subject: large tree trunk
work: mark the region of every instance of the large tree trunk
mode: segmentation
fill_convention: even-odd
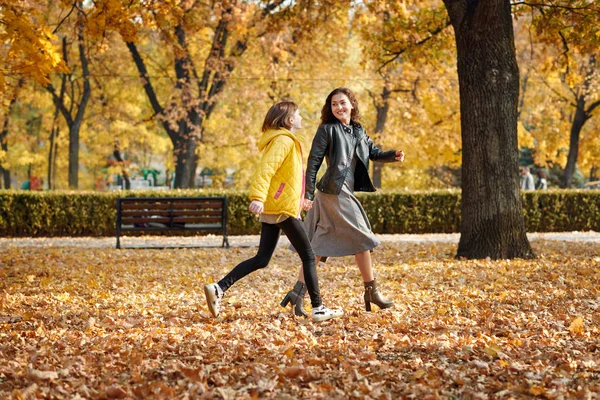
[[[517,128],[517,108],[519,97],[519,73],[515,52],[510,2],[506,0],[444,0],[456,37],[460,99],[462,146],[462,190],[461,235],[456,257],[477,258],[535,258],[526,234],[519,187]]]

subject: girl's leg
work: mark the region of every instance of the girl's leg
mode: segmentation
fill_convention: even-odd
[[[302,283],[305,283],[304,278],[304,271],[302,266],[299,271],[298,277],[297,280]],[[316,264],[317,266],[321,259],[321,256],[316,256],[315,261],[315,266]]]
[[[258,269],[263,268],[267,266],[279,240],[280,233],[280,229],[277,225],[262,223],[261,233],[259,247],[256,256],[239,264],[233,269],[222,279],[217,283],[222,290],[224,292],[235,283],[235,282]]]
[[[298,253],[302,261],[303,267],[303,277],[307,287],[313,308],[321,306],[322,302],[320,295],[317,275],[316,272],[315,257],[304,229],[300,220],[293,218],[289,218],[278,225],[284,232]]]

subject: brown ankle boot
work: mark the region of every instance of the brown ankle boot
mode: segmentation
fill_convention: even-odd
[[[371,311],[371,303],[376,304],[379,308],[384,309],[394,306],[393,300],[388,299],[383,296],[379,291],[375,280],[368,282],[364,282],[365,290],[364,296],[365,306],[366,311]]]
[[[298,280],[293,289],[286,294],[280,305],[285,308],[290,302],[294,307],[294,315],[299,316],[308,317],[307,313],[303,310],[304,299],[307,289],[306,285]]]

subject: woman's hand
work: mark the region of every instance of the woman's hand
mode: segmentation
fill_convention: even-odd
[[[264,206],[263,202],[256,200],[254,200],[250,203],[249,207],[249,211],[255,214],[260,215],[264,210]]]
[[[302,210],[308,211],[309,210],[312,208],[313,201],[312,201],[308,199],[304,198],[302,202]]]
[[[405,156],[403,151],[401,150],[397,150],[395,156],[395,160],[398,161],[403,162]]]

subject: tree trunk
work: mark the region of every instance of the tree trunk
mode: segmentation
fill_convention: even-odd
[[[570,133],[569,149],[567,161],[561,187],[568,188],[572,186],[572,179],[576,168],[578,156],[580,133],[585,123],[590,117],[585,110],[585,99],[583,95],[579,95]]]
[[[0,147],[5,154],[8,154],[8,147],[7,138],[9,130],[10,115],[14,106],[16,103],[18,95],[18,91],[20,90],[24,83],[24,79],[22,77],[18,82],[14,92],[8,105],[5,118],[3,122],[1,131],[0,132]],[[3,184],[4,189],[11,189],[11,183],[10,170],[3,168],[0,163],[0,175],[3,177],[4,185]]]
[[[389,101],[392,92],[384,85],[381,95],[380,101],[374,101],[376,109],[376,124],[374,133],[377,140],[384,131],[390,106]],[[374,187],[378,189],[382,187],[382,172],[384,164],[385,163],[373,162],[373,170],[372,174]]]
[[[79,53],[83,76],[83,91],[75,118],[73,119],[73,123],[69,127],[69,178],[69,187],[73,189],[78,189],[79,154],[79,135],[88,103],[91,96],[91,90],[89,76],[89,70],[88,61],[85,53],[83,31],[83,22],[80,14],[78,25],[78,43]]]
[[[11,100],[7,110],[5,118],[0,133],[0,147],[4,153],[4,154],[8,154],[8,146],[7,139],[9,128],[9,124],[10,114],[14,105],[16,101],[16,95]],[[10,170],[3,168],[0,163],[0,171],[4,181],[3,189],[10,189],[11,185]]]
[[[575,114],[571,128],[570,137],[568,158],[561,186],[568,189],[572,184],[572,178],[575,172],[577,163],[580,137],[581,131],[587,120],[591,118],[593,110],[600,105],[600,100],[593,103],[586,107],[586,98],[589,93],[590,82],[596,71],[596,55],[592,54],[589,60],[589,67],[583,85],[582,90],[576,94],[576,107]]]
[[[51,133],[49,139],[48,167],[47,177],[48,187],[50,190],[54,189],[54,174],[56,154],[55,152],[56,148],[56,141],[59,131],[57,126],[52,126]]]
[[[455,32],[460,93],[462,152],[462,188],[461,233],[457,256],[472,259],[484,258],[499,259],[520,257],[529,259],[535,257],[526,235],[519,186],[517,128],[517,109],[519,98],[519,72],[516,58],[510,4],[509,0],[444,0]]]

